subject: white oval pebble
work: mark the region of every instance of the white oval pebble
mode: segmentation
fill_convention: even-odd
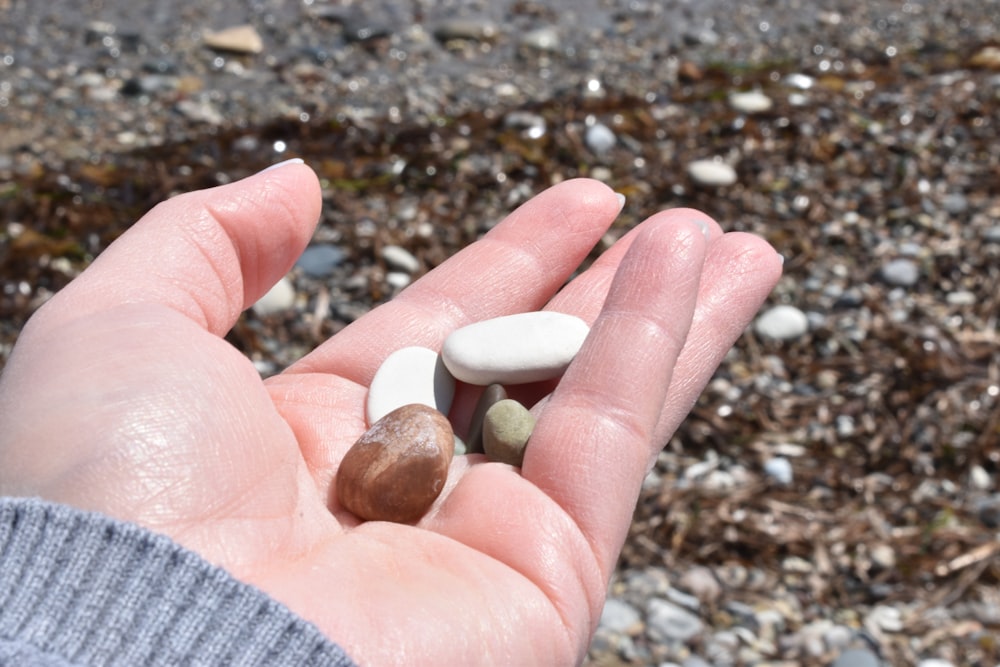
[[[617,142],[617,138],[613,131],[605,125],[601,123],[597,123],[588,126],[585,135],[585,143],[590,150],[597,154],[601,154],[605,153],[613,148]]]
[[[734,168],[728,164],[719,160],[709,159],[692,161],[687,165],[687,170],[691,178],[699,184],[709,186],[729,186],[735,184],[737,180],[737,174]]]
[[[387,245],[382,248],[381,255],[383,260],[391,267],[397,270],[412,274],[419,270],[420,266],[420,260],[403,247],[396,245]]]
[[[734,92],[729,95],[729,103],[732,108],[743,113],[757,113],[770,110],[773,105],[772,100],[762,92],[758,90],[753,91],[739,92]]]
[[[789,305],[778,305],[768,310],[759,316],[754,325],[755,332],[764,337],[780,340],[789,340],[797,338],[805,334],[809,328],[809,323],[807,315],[796,307]]]
[[[455,390],[455,380],[448,372],[437,353],[431,349],[414,346],[399,349],[388,356],[376,372],[368,392],[366,411],[368,423],[372,424],[399,407],[410,404],[420,404],[433,408],[446,415],[450,409]]]
[[[920,279],[920,270],[917,264],[910,259],[903,258],[893,260],[881,267],[880,272],[883,279],[890,285],[904,287],[910,287],[916,285]]]
[[[789,485],[793,480],[793,469],[789,460],[783,457],[773,457],[764,462],[764,469],[767,475],[782,485]]]
[[[412,281],[410,274],[399,271],[391,271],[386,274],[385,279],[386,283],[391,287],[395,289],[402,289],[408,286]]]
[[[560,376],[578,352],[589,332],[589,327],[581,318],[557,312],[541,311],[504,316],[479,322],[457,329],[446,338],[441,353],[446,366],[455,378],[471,384],[486,385],[493,383],[515,384],[539,381]]]
[[[259,316],[265,316],[284,311],[290,308],[294,305],[296,293],[295,288],[287,276],[281,278],[277,283],[256,302],[252,306],[252,310]]]
[[[559,50],[561,45],[560,35],[556,29],[549,27],[544,27],[524,33],[520,38],[520,44],[525,47],[543,52],[554,52]]]

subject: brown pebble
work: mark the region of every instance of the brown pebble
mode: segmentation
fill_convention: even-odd
[[[337,473],[336,492],[340,504],[362,519],[408,523],[416,521],[427,511],[444,487],[454,450],[454,436],[448,419],[435,409],[419,404],[409,404],[396,409],[375,422],[346,453]]]
[[[501,384],[494,383],[487,386],[482,393],[473,411],[466,440],[467,453],[484,453],[482,434],[483,423],[486,413],[493,405],[502,400],[507,399],[507,392]]]

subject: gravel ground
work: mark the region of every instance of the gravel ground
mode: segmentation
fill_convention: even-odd
[[[602,179],[629,198],[606,244],[653,211],[673,205],[701,208],[728,227],[762,234],[786,256],[786,273],[760,318],[739,342],[648,478],[588,661],[593,665],[1000,665],[1000,356],[997,331],[1000,242],[1000,151],[994,146],[1000,120],[1000,9],[990,2],[760,2],[436,2],[303,3],[218,1],[194,7],[165,2],[0,2],[0,365],[27,315],[77,273],[139,214],[169,194],[235,179],[282,158],[301,155],[322,175],[326,206],[314,243],[285,284],[241,320],[228,339],[272,374],[487,230],[515,206],[553,182],[581,175]],[[209,32],[243,24],[253,25],[260,51],[241,53],[208,47]],[[257,50],[253,39],[230,48]]]

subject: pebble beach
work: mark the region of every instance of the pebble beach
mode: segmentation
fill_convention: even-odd
[[[284,2],[144,3],[0,0],[0,369],[27,317],[153,204],[176,193],[226,183],[288,158],[301,157],[321,176],[325,212],[315,238],[291,273],[245,315],[227,337],[265,376],[276,373],[486,232],[514,208],[553,183],[582,175],[604,181],[627,198],[622,213],[591,259],[649,214],[676,205],[702,209],[725,228],[759,233],[785,257],[785,275],[648,475],[586,664],[595,666],[816,665],[839,667],[1000,665],[1000,145],[1000,6],[989,2],[623,0]]]

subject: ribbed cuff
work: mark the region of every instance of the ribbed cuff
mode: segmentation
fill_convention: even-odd
[[[20,646],[22,650],[53,657],[59,663],[89,667],[155,665],[247,665],[327,667],[346,667],[354,663],[314,627],[259,590],[241,582],[162,535],[108,517],[34,499],[0,498],[0,647]]]

